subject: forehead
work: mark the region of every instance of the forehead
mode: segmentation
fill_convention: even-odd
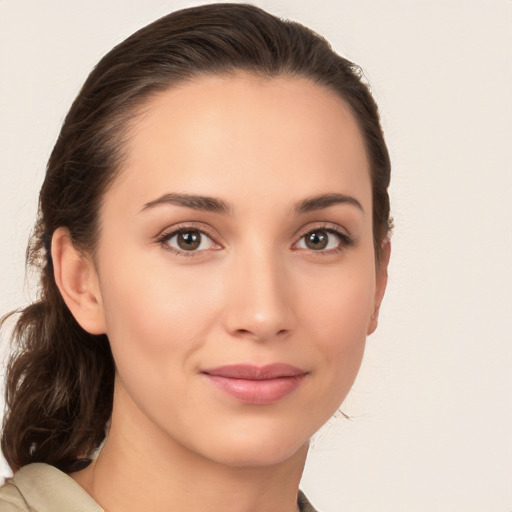
[[[117,187],[134,189],[142,202],[151,201],[156,194],[168,192],[190,192],[220,197],[234,193],[243,203],[261,193],[268,197],[289,197],[300,201],[301,196],[334,191],[344,193],[349,192],[361,195],[360,202],[367,202],[370,194],[369,169],[361,133],[348,105],[333,91],[304,78],[286,76],[263,78],[248,74],[202,77],[159,93],[147,101],[130,130],[126,151],[126,158]]]

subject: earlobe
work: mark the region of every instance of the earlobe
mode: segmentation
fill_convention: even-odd
[[[90,334],[105,334],[106,326],[97,273],[91,258],[77,250],[73,243],[68,229],[61,227],[54,231],[52,238],[51,251],[54,270],[54,277],[58,288],[66,304],[79,325]]]
[[[382,245],[381,253],[378,265],[376,271],[376,283],[374,303],[374,309],[369,321],[367,333],[369,335],[373,333],[377,328],[380,308],[386,290],[388,275],[388,266],[390,258],[391,246],[390,239],[385,239]]]

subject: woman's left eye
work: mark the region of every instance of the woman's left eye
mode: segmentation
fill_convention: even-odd
[[[181,229],[165,235],[160,239],[160,243],[164,244],[166,248],[181,253],[196,253],[198,252],[217,248],[218,246],[207,234],[198,229],[192,228],[187,228],[185,229]]]
[[[308,232],[300,238],[296,245],[296,248],[319,252],[331,252],[351,244],[351,239],[345,233],[340,233],[333,229],[320,228]]]

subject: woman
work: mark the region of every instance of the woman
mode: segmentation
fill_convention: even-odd
[[[388,188],[390,165],[376,106],[355,65],[335,54],[322,38],[299,24],[278,19],[251,5],[216,4],[174,12],[137,32],[106,55],[92,72],[72,106],[52,154],[40,196],[40,214],[29,249],[29,262],[41,269],[41,299],[22,311],[13,334],[19,348],[9,363],[2,451],[16,475],[0,491],[1,510],[246,510],[307,511],[314,510],[298,489],[310,437],[336,412],[352,385],[362,358],[366,336],[375,330],[386,283],[390,226]]]

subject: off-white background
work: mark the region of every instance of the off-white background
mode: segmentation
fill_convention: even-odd
[[[512,0],[262,0],[254,2],[274,13],[299,20],[325,35],[337,50],[363,66],[383,112],[383,121],[393,161],[392,201],[396,224],[389,287],[379,331],[369,339],[365,363],[343,409],[354,419],[336,421],[315,443],[302,484],[310,498],[322,511],[512,512]],[[46,161],[68,107],[90,69],[106,51],[141,26],[174,9],[198,2],[151,0],[0,0],[0,309],[2,313],[27,302],[30,294],[24,283],[24,253],[26,240],[35,215],[37,195]]]

